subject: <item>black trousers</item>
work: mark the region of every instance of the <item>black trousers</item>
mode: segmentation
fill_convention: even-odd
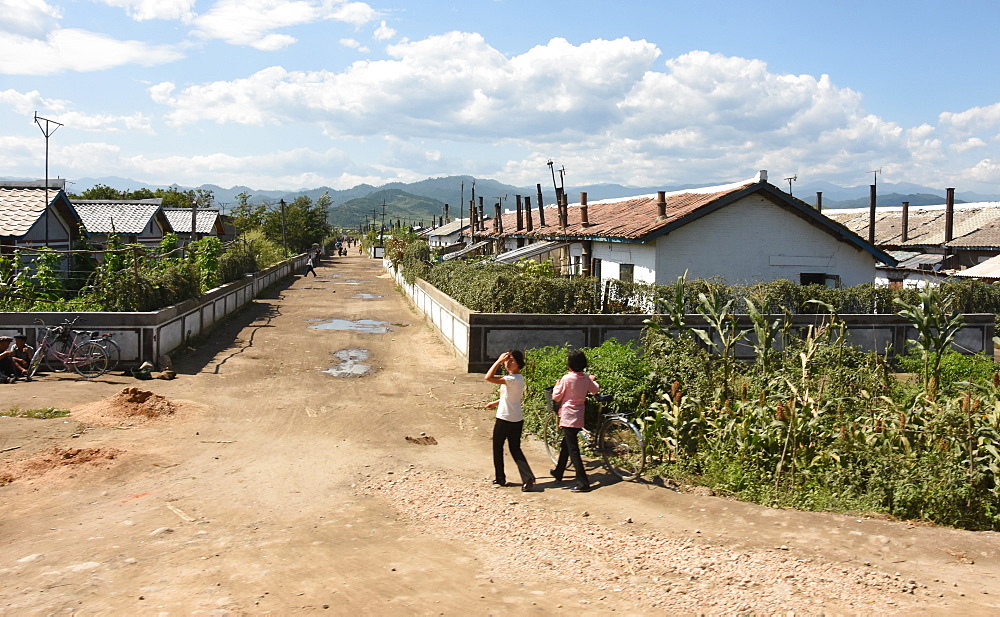
[[[510,453],[518,468],[521,480],[523,484],[534,483],[535,477],[521,449],[521,438],[524,421],[512,422],[496,418],[492,436],[493,454],[493,459],[495,470],[495,480],[502,484],[506,483],[503,451],[505,442],[509,447]]]
[[[575,470],[577,482],[583,487],[589,487],[589,480],[584,467],[579,447],[578,438],[581,428],[561,427],[563,434],[556,466],[553,471],[555,477],[560,478],[562,477],[566,469],[568,461],[571,460]]]

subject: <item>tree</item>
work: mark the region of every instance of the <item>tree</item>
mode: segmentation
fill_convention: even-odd
[[[263,228],[267,207],[263,204],[250,204],[249,201],[252,196],[244,191],[236,196],[239,204],[232,210],[233,223],[240,232],[244,232]]]

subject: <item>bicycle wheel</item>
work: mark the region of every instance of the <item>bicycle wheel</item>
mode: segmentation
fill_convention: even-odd
[[[634,480],[640,476],[645,466],[645,452],[644,441],[638,428],[632,423],[622,418],[609,418],[604,424],[599,435],[598,446],[606,466],[615,475],[624,480]]]
[[[102,337],[90,341],[100,346],[108,354],[108,365],[107,370],[112,371],[116,369],[119,363],[121,353],[119,345],[112,339],[107,337]]]
[[[45,353],[45,346],[40,344],[35,351],[29,364],[28,373],[28,377],[34,377],[38,369],[42,362],[42,359]]]
[[[62,359],[70,356],[71,344],[69,340],[55,340],[50,345],[43,359],[45,365],[48,372],[62,372],[67,370],[67,366]]]
[[[82,376],[89,379],[97,377],[103,374],[107,371],[108,363],[108,355],[101,346],[91,342],[87,342],[77,347],[73,350],[72,357],[67,363],[72,365],[75,370]]]

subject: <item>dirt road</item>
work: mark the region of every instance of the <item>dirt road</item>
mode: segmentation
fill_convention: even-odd
[[[400,296],[377,262],[354,255],[324,261],[316,277],[298,278],[260,300],[196,349],[175,360],[177,379],[144,381],[112,375],[91,382],[53,374],[34,382],[1,386],[5,408],[72,408],[71,417],[50,420],[0,419],[0,615],[162,615],[355,614],[672,614],[709,613],[888,614],[901,613],[992,615],[1000,611],[1000,537],[882,520],[768,509],[649,484],[615,483],[595,464],[591,471],[599,487],[589,494],[572,494],[548,478],[548,460],[535,442],[525,450],[539,480],[540,493],[490,488],[490,412],[478,407],[492,392],[480,375],[467,375]],[[160,407],[135,416],[119,393],[128,386],[155,394]]]

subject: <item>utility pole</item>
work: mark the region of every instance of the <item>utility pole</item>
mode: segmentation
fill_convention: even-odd
[[[34,121],[39,127],[45,138],[45,236],[45,245],[49,246],[49,213],[48,211],[49,201],[49,137],[60,127],[65,125],[39,116],[35,110]],[[43,128],[42,122],[46,123]]]
[[[285,225],[285,207],[286,205],[284,199],[279,200],[281,216],[282,234],[282,243],[284,256],[287,257],[288,252],[287,251],[286,230]]]
[[[385,221],[385,217],[387,204],[384,199],[381,206],[382,210],[382,222],[380,232],[380,245],[384,248],[384,241]]]

